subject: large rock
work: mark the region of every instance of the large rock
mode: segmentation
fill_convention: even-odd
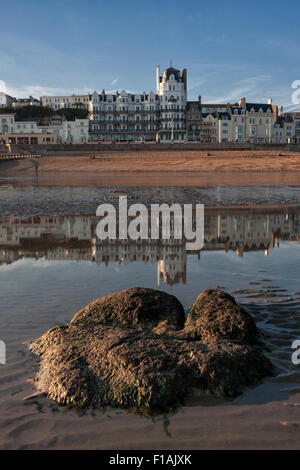
[[[214,338],[224,338],[238,341],[244,343],[255,343],[257,335],[257,329],[253,319],[243,308],[238,305],[233,297],[220,289],[208,289],[201,293],[193,304],[188,315],[185,326],[185,332],[191,338],[199,340],[208,340]]]
[[[257,346],[246,344],[249,338],[255,342],[256,327],[250,335],[249,323],[244,321],[244,334],[228,334],[236,329],[227,327],[227,312],[221,328],[222,316],[218,314],[219,322],[212,335],[207,335],[208,327],[207,321],[203,323],[205,333],[201,334],[199,319],[193,308],[184,326],[184,311],[179,301],[173,296],[152,289],[132,288],[97,300],[78,312],[69,324],[51,329],[31,345],[31,350],[42,358],[40,370],[36,379],[36,386],[39,391],[44,391],[52,399],[63,405],[81,407],[106,405],[152,411],[162,411],[180,404],[191,390],[197,389],[217,396],[232,397],[242,392],[245,387],[256,384],[265,376],[273,373],[273,366]],[[215,312],[223,295],[221,291],[205,291],[204,296],[211,311]],[[237,309],[231,309],[232,322],[240,325],[241,311]],[[243,330],[241,325],[238,332]]]
[[[115,325],[138,328],[178,329],[183,327],[185,320],[185,315],[183,307],[176,297],[163,292],[151,289],[134,287],[114,294],[108,295],[94,301],[77,313],[71,322],[82,326],[86,323],[108,325]]]

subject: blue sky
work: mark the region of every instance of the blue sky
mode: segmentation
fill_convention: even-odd
[[[265,101],[270,97],[279,105],[290,105],[292,92],[291,85],[294,80],[300,80],[299,33],[300,2],[276,0],[231,1],[157,0],[148,1],[126,0],[121,1],[84,0],[54,0],[47,2],[32,0],[15,0],[1,5],[0,16],[0,80],[4,81],[8,92],[16,96],[49,94],[76,93],[105,89],[125,89],[140,92],[155,89],[155,66],[169,67],[171,58],[175,67],[188,69],[188,89],[189,99],[196,99],[200,93],[204,102],[220,102],[235,101],[244,96],[250,101]]]

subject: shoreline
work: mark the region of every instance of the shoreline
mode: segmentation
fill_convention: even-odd
[[[300,211],[300,203],[293,204],[278,204],[260,205],[254,204],[246,206],[247,205],[211,206],[205,206],[205,213],[209,215],[214,215],[220,212],[225,213],[254,213],[259,215],[264,214],[268,214],[281,213],[285,211],[290,214],[297,213]],[[63,217],[73,216],[78,217],[96,217],[94,213],[86,212],[79,212],[74,215],[73,213],[67,214],[54,214]],[[9,218],[14,217],[19,220],[20,216],[12,214],[2,216],[0,212],[0,222]],[[44,217],[48,216],[50,214],[44,213],[46,214],[41,213],[39,216]],[[25,217],[33,217],[35,216],[26,215]]]
[[[16,184],[24,186],[69,186],[77,187],[81,186],[89,187],[93,186],[102,187],[109,187],[113,186],[126,187],[197,187],[215,187],[219,186],[238,187],[265,186],[282,187],[287,186],[296,187],[300,186],[300,171],[286,172],[242,172],[238,171],[232,172],[204,172],[200,173],[192,172],[189,173],[180,171],[171,173],[166,171],[165,172],[123,171],[110,171],[96,173],[77,171],[48,171],[39,172],[38,177],[31,171],[25,172],[19,171],[17,172],[8,172],[0,174],[0,186],[5,185]]]

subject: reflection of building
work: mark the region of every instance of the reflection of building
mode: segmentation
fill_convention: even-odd
[[[159,286],[161,281],[168,284],[185,283],[187,274],[187,254],[184,240],[179,240],[172,238],[168,240],[121,240],[99,241],[95,235],[95,229],[98,221],[95,216],[41,216],[37,217],[18,218],[10,217],[0,220],[0,264],[9,264],[23,257],[45,258],[49,260],[88,261],[107,266],[110,263],[127,264],[135,262],[157,264],[157,281]],[[204,230],[205,236],[204,251],[234,251],[239,257],[250,251],[261,251],[268,255],[270,249],[274,248],[282,240],[300,241],[300,211],[295,209],[283,210],[220,210],[206,209]],[[191,253],[200,259],[200,251]]]
[[[69,240],[91,240],[92,236],[91,217],[70,216],[66,217],[62,216],[34,216],[36,217],[18,218],[10,217],[0,220],[0,245],[11,246],[21,246],[25,243],[46,241],[55,241],[59,242]]]
[[[181,282],[185,284],[186,282],[187,254],[184,242],[175,244],[171,239],[169,242],[166,239],[162,248],[162,255],[157,264],[157,283],[160,288],[161,278],[165,284],[173,285]]]
[[[260,211],[250,211],[245,215],[245,211],[241,211],[234,213],[224,211],[220,213],[216,212],[212,215],[205,214],[205,249],[214,249],[235,250],[238,256],[243,256],[243,252],[250,251],[261,250],[268,254],[268,249],[275,247],[275,237],[278,241],[281,239],[297,241],[300,239],[300,213],[287,214],[284,211],[264,214]]]

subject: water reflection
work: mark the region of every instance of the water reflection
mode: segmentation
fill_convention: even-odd
[[[157,264],[157,283],[159,287],[161,282],[172,285],[187,282],[187,253],[184,240],[145,240],[133,241],[127,240],[101,241],[96,238],[96,227],[98,220],[95,216],[38,216],[25,218],[9,217],[0,219],[0,264],[10,264],[20,259],[27,257],[39,259],[70,261],[87,261],[107,266],[111,262],[126,264],[137,262]],[[233,251],[239,256],[243,256],[244,252],[253,251],[261,251],[266,257],[275,246],[280,246],[280,240],[300,241],[300,209],[293,207],[287,208],[251,209],[225,209],[219,210],[205,209],[205,226],[204,230],[205,242],[202,250],[189,252],[200,261],[202,251]]]

